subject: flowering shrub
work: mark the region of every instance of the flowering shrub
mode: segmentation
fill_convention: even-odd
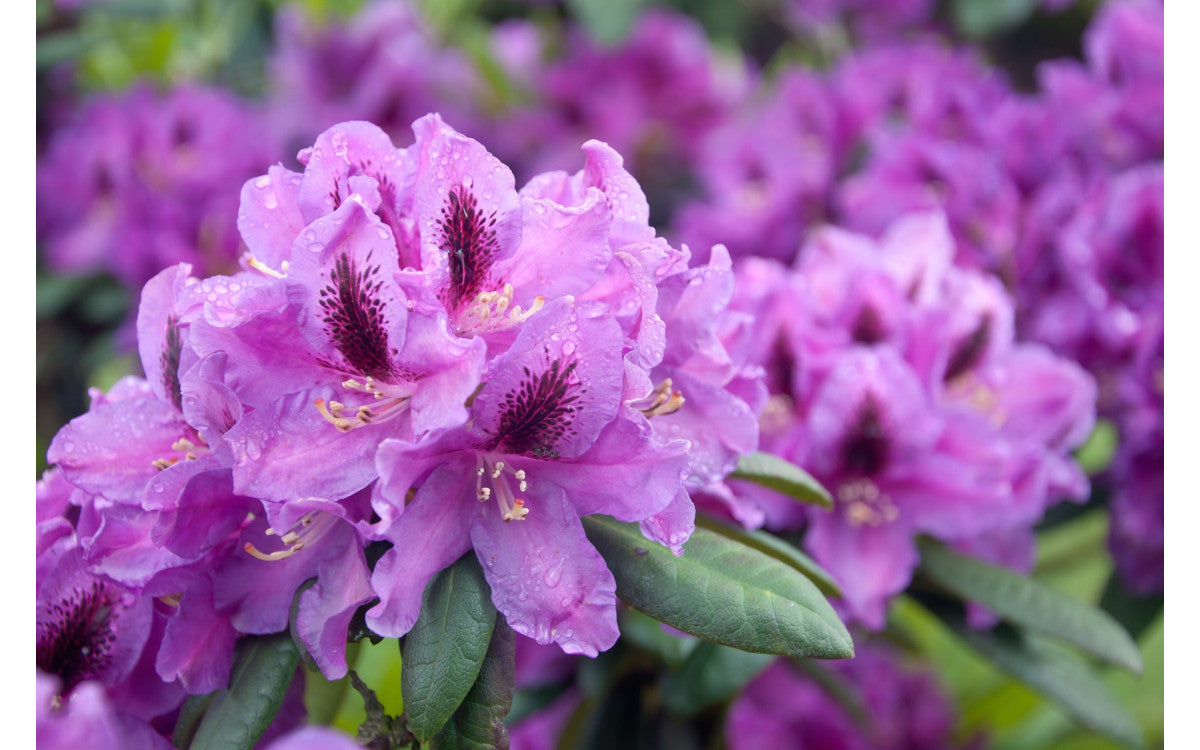
[[[250,3],[212,13],[203,0],[187,22],[120,3],[59,3],[38,10],[39,465],[36,499],[36,720],[39,746],[236,747],[959,747],[1159,744],[1164,525],[1164,295],[1163,6],[1160,0],[1007,4],[854,1],[624,10],[590,4]],[[1117,694],[1074,652],[1142,677],[1135,696]],[[1017,681],[1040,693],[1002,720],[990,713]]]

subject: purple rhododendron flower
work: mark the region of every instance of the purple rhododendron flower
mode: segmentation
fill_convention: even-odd
[[[601,511],[625,520],[641,520],[663,510],[676,497],[687,463],[685,442],[657,443],[644,416],[622,405],[621,331],[612,316],[596,305],[571,305],[565,299],[549,306],[527,323],[510,349],[492,367],[493,374],[476,396],[472,429],[450,432],[425,444],[385,443],[379,453],[382,496],[404,510],[387,536],[395,545],[377,565],[373,579],[383,599],[379,609],[368,612],[368,625],[384,635],[402,635],[414,624],[428,578],[473,547],[481,560],[496,606],[515,630],[542,643],[557,642],[568,652],[594,655],[616,640],[615,581],[585,536],[577,517]],[[423,473],[430,473],[406,508],[405,496]]]
[[[918,557],[913,539],[918,532],[965,545],[978,536],[1029,528],[1053,501],[1086,498],[1088,482],[1068,453],[1084,441],[1094,422],[1095,385],[1078,367],[1038,347],[1014,343],[1011,301],[995,281],[951,266],[955,245],[940,214],[910,216],[890,227],[879,242],[838,230],[820,232],[805,246],[792,282],[750,283],[750,296],[733,306],[748,311],[784,308],[765,334],[780,342],[766,356],[784,355],[791,377],[776,379],[776,406],[764,412],[764,446],[809,469],[836,498],[833,513],[811,513],[766,491],[738,485],[741,495],[758,499],[770,527],[806,526],[805,546],[842,583],[846,614],[874,628],[882,627],[887,599],[907,586]],[[731,507],[734,516],[753,521],[753,515]],[[761,363],[769,372],[780,366],[769,360]]]
[[[146,378],[124,380],[58,433],[47,456],[58,468],[45,484],[45,549],[56,549],[66,531],[49,516],[65,504],[78,503],[81,556],[89,570],[162,603],[162,627],[151,662],[159,677],[192,693],[213,690],[226,682],[237,637],[284,630],[295,590],[311,577],[317,582],[300,595],[295,632],[330,680],[346,674],[345,631],[357,610],[377,598],[366,619],[375,632],[398,637],[414,626],[427,580],[467,551],[476,551],[497,606],[515,631],[573,653],[596,654],[617,640],[615,582],[578,519],[594,512],[641,523],[646,535],[680,552],[693,527],[692,493],[716,484],[757,441],[756,413],[764,398],[760,370],[744,361],[739,345],[750,321],[729,308],[734,274],[722,248],[707,267],[689,268],[690,255],[655,235],[645,197],[616,152],[598,140],[585,143],[582,171],[545,173],[517,191],[511,171],[482,146],[430,114],[414,123],[414,146],[398,150],[380,129],[364,121],[336,124],[300,153],[301,174],[277,166],[243,184],[238,223],[247,247],[240,273],[197,279],[185,263],[166,269],[145,285],[138,316],[139,350]],[[371,572],[363,548],[370,540],[392,544]]]

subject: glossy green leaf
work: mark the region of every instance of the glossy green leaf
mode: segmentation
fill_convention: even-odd
[[[701,514],[697,514],[696,524],[765,553],[789,565],[807,577],[827,596],[842,597],[841,589],[829,573],[819,566],[815,561],[792,544],[770,533],[738,527]]]
[[[956,596],[982,604],[1010,623],[1066,641],[1097,657],[1137,673],[1142,671],[1142,658],[1137,646],[1121,626],[1105,612],[1022,575],[952,552],[939,543],[920,539],[921,560],[920,571],[933,581]]]
[[[408,726],[422,743],[432,738],[453,715],[475,683],[488,650],[496,618],[496,611],[490,599],[490,591],[475,555],[469,552],[433,578],[424,591],[421,613],[412,630],[405,636],[402,647],[401,685]]]
[[[253,748],[269,726],[279,709],[296,671],[300,655],[288,632],[262,636],[247,636],[239,643],[228,688],[216,692],[189,746],[190,750],[228,750]]]
[[[484,660],[476,680],[462,703],[433,739],[430,746],[436,750],[488,750],[508,746],[508,736],[504,719],[512,707],[515,675],[515,634],[502,618],[497,617]]]
[[[678,671],[668,673],[662,683],[662,699],[666,710],[682,717],[691,717],[709,707],[734,695],[771,663],[776,658],[773,654],[752,653],[709,642],[703,642],[696,647]]]
[[[669,550],[644,538],[636,524],[621,522],[606,516],[596,515],[582,518],[588,538],[599,550],[616,579],[618,596],[626,603],[659,620],[693,635],[746,651],[820,658],[850,658],[853,654],[853,643],[847,630],[815,585],[792,567],[764,553],[703,528],[696,528],[681,557],[675,557]]]
[[[1058,704],[1083,726],[1101,733],[1130,748],[1139,748],[1143,746],[1142,732],[1136,721],[1128,711],[1112,694],[1097,674],[1083,661],[1043,638],[1023,633],[1004,625],[992,631],[977,631],[970,628],[959,618],[949,623],[969,645],[1001,669]]]
[[[741,456],[736,469],[729,478],[750,481],[777,491],[794,499],[828,509],[833,507],[832,499],[828,492],[809,474],[801,468],[783,459],[768,453],[758,452]]]

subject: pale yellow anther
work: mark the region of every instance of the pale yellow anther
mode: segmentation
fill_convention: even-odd
[[[667,415],[679,411],[686,402],[680,391],[672,389],[673,385],[671,378],[666,378],[645,398],[630,404],[636,407],[648,418]]]

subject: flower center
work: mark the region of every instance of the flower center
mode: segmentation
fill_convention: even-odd
[[[44,618],[38,622],[38,636],[36,654],[37,666],[46,672],[56,674],[63,680],[63,694],[69,693],[80,682],[97,676],[108,664],[115,635],[111,626],[117,603],[113,594],[103,582],[96,580],[89,587],[73,590],[69,596],[53,604]]]
[[[394,351],[390,348],[387,324],[381,292],[385,280],[380,278],[381,265],[368,265],[362,269],[344,252],[336,261],[329,275],[329,283],[319,291],[319,303],[326,316],[321,320],[325,325],[327,334],[344,358],[351,371],[381,380],[392,381],[400,374],[392,361]],[[327,363],[336,368],[337,364]]]
[[[504,410],[500,419],[498,444],[502,444],[511,452],[543,458],[558,458],[557,446],[570,429],[575,417],[580,390],[572,377],[578,363],[573,361],[564,366],[559,360],[554,360],[544,372],[536,375],[527,366],[524,370],[525,378],[518,387],[505,395],[502,405]]]
[[[477,457],[476,482],[477,499],[482,503],[495,498],[504,521],[524,520],[530,511],[525,506],[524,498],[516,497],[509,483],[507,475],[511,475],[517,483],[520,492],[525,492],[528,486],[524,470],[515,470],[506,465],[504,461],[492,456],[479,453]]]
[[[441,241],[438,246],[446,253],[449,273],[449,284],[442,294],[447,307],[452,309],[473,298],[479,293],[485,283],[493,261],[500,250],[495,228],[497,217],[494,211],[485,215],[480,209],[474,193],[465,185],[451,190],[438,222]]]
[[[888,439],[884,432],[878,407],[873,398],[868,397],[860,409],[856,421],[847,433],[841,446],[843,467],[847,472],[864,476],[873,476],[879,473],[886,464],[889,445]]]

